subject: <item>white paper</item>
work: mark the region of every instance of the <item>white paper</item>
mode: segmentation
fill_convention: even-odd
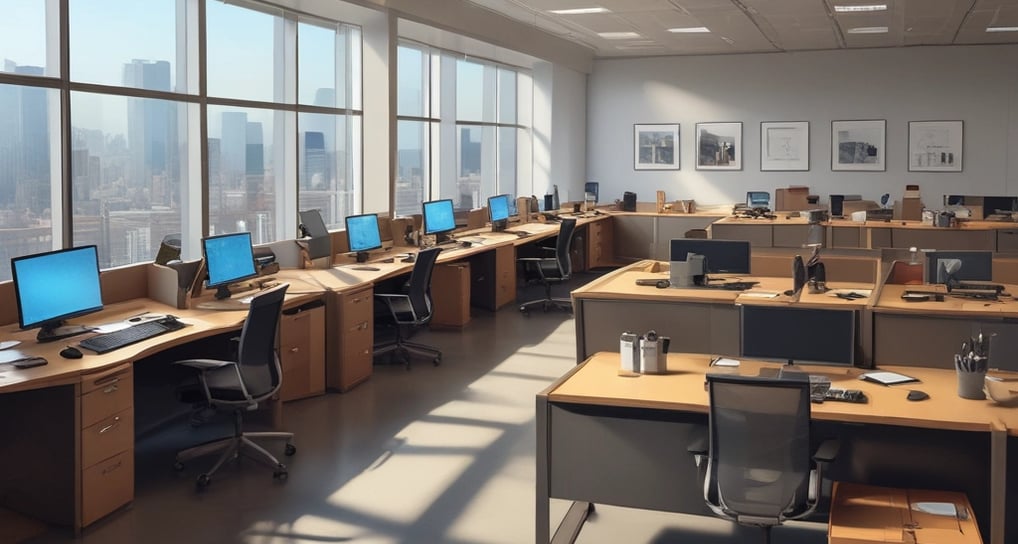
[[[780,293],[765,291],[747,291],[740,294],[739,297],[752,298],[767,299],[776,298]]]
[[[908,376],[892,372],[879,372],[872,372],[861,375],[860,378],[878,382],[884,384],[890,384],[903,383],[917,381],[915,378]]]

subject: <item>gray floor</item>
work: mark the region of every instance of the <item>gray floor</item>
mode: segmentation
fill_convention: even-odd
[[[331,394],[285,404],[285,427],[297,434],[298,454],[286,460],[291,472],[287,482],[274,482],[269,471],[251,462],[228,465],[205,492],[197,493],[192,480],[208,463],[198,459],[178,475],[172,470],[173,452],[217,430],[214,423],[195,430],[182,423],[173,430],[144,437],[138,444],[136,498],[132,506],[91,526],[80,540],[90,543],[332,543],[521,543],[533,541],[535,462],[534,395],[575,363],[574,322],[567,313],[537,311],[524,318],[512,305],[494,314],[478,310],[465,331],[429,331],[414,338],[443,348],[444,362],[439,368],[421,360],[408,372],[400,366],[377,366],[372,379],[347,394]],[[757,536],[721,520],[599,506],[580,534],[579,543],[682,542],[701,544],[756,541]],[[803,524],[775,532],[775,542],[827,542],[823,525]],[[56,530],[33,542],[68,542],[74,540]],[[565,512],[566,503],[555,500],[551,517],[557,522]],[[528,289],[520,300],[536,297],[539,292]],[[281,455],[281,445],[270,450]]]

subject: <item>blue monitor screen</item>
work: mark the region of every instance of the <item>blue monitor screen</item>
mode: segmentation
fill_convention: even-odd
[[[100,311],[103,307],[96,245],[85,246],[20,257],[11,260],[16,301],[18,309],[19,325],[24,329],[40,326],[59,324],[61,320]]]
[[[493,223],[497,221],[507,221],[510,215],[509,202],[509,198],[507,194],[493,196],[488,198],[488,208],[490,221]]]
[[[439,234],[450,232],[455,229],[454,207],[451,199],[442,199],[423,203],[424,234],[428,235]]]
[[[381,248],[382,246],[377,216],[376,214],[364,214],[366,215],[348,216],[345,219],[350,252],[361,252]]]
[[[255,266],[250,232],[242,232],[202,238],[202,246],[208,272],[208,287],[219,287],[257,276]]]
[[[743,304],[741,308],[741,356],[809,363],[820,363],[852,365],[854,361],[856,311],[850,310]]]
[[[722,273],[750,274],[750,254],[751,250],[749,241],[723,240],[689,238],[671,239],[670,248],[670,261],[685,261],[688,253],[692,253],[705,256],[707,272],[713,274]]]

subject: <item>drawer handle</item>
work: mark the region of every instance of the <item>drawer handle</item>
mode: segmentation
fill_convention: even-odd
[[[95,381],[95,385],[99,386],[104,385],[108,383],[112,385],[117,383],[121,380],[120,376],[115,375],[113,376],[108,376]]]
[[[291,354],[292,353],[296,353],[299,352],[299,347],[294,347],[290,349]]]
[[[119,390],[118,385],[115,383],[112,384],[103,389],[103,394],[107,394],[115,392]]]
[[[359,324],[358,329],[359,330],[366,330],[368,327],[368,322],[366,321]]]
[[[121,468],[123,461],[116,461],[118,462],[113,465],[106,467],[102,470],[102,474],[105,475],[110,473],[120,468]]]
[[[104,427],[99,430],[99,434],[103,434],[108,431],[118,426],[121,418],[117,415],[112,423]]]

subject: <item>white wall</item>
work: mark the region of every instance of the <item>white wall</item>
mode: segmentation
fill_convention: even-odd
[[[533,70],[534,88],[533,133],[533,191],[528,193],[521,188],[521,195],[534,194],[539,197],[552,191],[552,185],[558,185],[561,200],[583,200],[583,184],[586,180],[586,130],[587,126],[586,105],[586,75],[561,66],[542,62],[535,65]]]
[[[654,191],[664,189],[669,200],[691,198],[702,204],[742,202],[747,190],[772,190],[789,185],[806,185],[825,202],[830,193],[862,194],[864,198],[877,199],[883,192],[898,200],[906,183],[919,183],[925,205],[937,207],[945,193],[1018,195],[1018,45],[997,46],[935,47],[743,55],[598,60],[588,81],[588,180],[600,182],[601,201],[620,198],[624,190],[636,191],[640,201],[654,201]],[[963,172],[957,173],[907,172],[908,120],[964,120]],[[886,172],[832,172],[830,122],[855,119],[887,119]],[[760,121],[798,121],[810,121],[810,170],[806,172],[760,172]],[[743,169],[739,171],[699,171],[695,169],[694,139],[695,122],[739,121],[743,123]],[[681,123],[681,171],[633,171],[633,125],[639,123]]]

